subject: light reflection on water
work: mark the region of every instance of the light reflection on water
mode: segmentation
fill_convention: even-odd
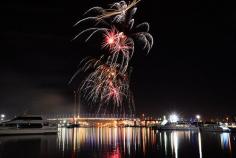
[[[201,134],[202,133],[198,132],[198,144],[199,154],[199,158],[202,158],[202,145]]]
[[[0,137],[0,158],[9,158],[13,157],[22,158],[95,158],[111,158],[136,157],[140,158],[144,157],[177,158],[203,158],[201,157],[208,158],[214,157],[221,158],[231,158],[236,157],[236,133],[204,133],[189,131],[169,131],[157,132],[147,128],[78,128],[72,129],[60,128],[58,135],[25,136],[8,136]]]
[[[120,157],[123,155],[131,156],[132,153],[138,151],[136,150],[141,150],[145,156],[146,151],[149,146],[154,146],[156,143],[156,136],[155,131],[148,128],[81,128],[69,129],[61,128],[58,137],[58,146],[61,151],[69,150],[69,148],[73,148],[73,152],[77,153],[86,148],[90,148],[93,152],[98,150],[101,151],[108,150],[108,157],[112,157],[116,155],[115,157]]]
[[[157,132],[152,130],[148,128],[80,128],[76,129],[61,129],[58,142],[64,142],[59,144],[59,146],[62,151],[65,151],[64,146],[69,146],[67,145],[73,144],[73,151],[78,155],[85,149],[91,148],[90,149],[92,152],[99,151],[103,157],[123,157],[149,157],[155,155],[160,155],[163,157],[172,157],[176,158],[183,157],[187,157],[192,154],[196,157],[202,158],[207,156],[203,156],[203,142],[207,142],[206,143],[204,151],[206,153],[209,148],[216,148],[220,146],[222,152],[226,152],[226,157],[230,157],[232,154],[232,149],[230,137],[231,133],[203,133],[207,138],[210,134],[212,139],[216,139],[212,141],[214,142],[219,136],[220,144],[213,144],[209,147],[208,144],[213,140],[202,140],[202,135],[200,132],[186,131],[169,131]],[[70,141],[64,141],[65,138]]]
[[[224,150],[229,150],[231,153],[231,145],[230,134],[228,133],[221,133],[220,136],[221,144],[221,148]]]

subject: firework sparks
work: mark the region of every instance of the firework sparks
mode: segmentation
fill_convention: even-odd
[[[82,23],[87,22],[95,22],[95,27],[90,27],[78,33],[73,40],[77,38],[86,33],[89,33],[85,41],[87,41],[96,34],[100,33],[105,34],[106,39],[104,43],[103,42],[103,47],[108,45],[111,51],[116,52],[122,51],[125,56],[129,50],[131,57],[134,51],[134,40],[141,41],[143,45],[143,49],[146,49],[148,53],[153,45],[153,39],[152,34],[148,33],[150,28],[149,23],[144,22],[135,26],[133,17],[137,10],[136,5],[141,0],[133,0],[129,5],[124,1],[117,2],[111,5],[110,9],[104,9],[100,7],[94,7],[88,10],[85,14],[86,15],[90,13],[95,12],[95,16],[90,16],[82,19],[78,21],[75,25],[76,26]],[[119,31],[116,26],[117,25],[122,26],[123,31]]]
[[[85,41],[86,42],[97,34],[103,35],[102,48],[108,50],[106,57],[102,56],[99,60],[86,58],[86,59],[82,61],[81,68],[75,73],[70,82],[81,72],[85,73],[89,71],[89,73],[83,81],[79,89],[82,99],[93,104],[99,105],[98,110],[99,112],[103,104],[112,104],[116,107],[122,107],[125,102],[131,107],[133,104],[132,92],[130,90],[128,72],[129,62],[133,55],[136,42],[140,42],[147,53],[150,51],[153,45],[153,38],[149,31],[150,28],[149,23],[146,22],[136,25],[133,17],[137,10],[136,5],[142,0],[133,0],[128,3],[121,1],[111,4],[109,8],[105,9],[101,7],[95,7],[91,8],[85,12],[86,17],[78,21],[74,26],[89,22],[89,27],[79,32],[73,40],[80,37],[85,34],[87,34]]]
[[[128,75],[126,74],[121,74],[118,69],[118,65],[112,65],[102,64],[101,59],[97,60],[93,59],[89,59],[91,60],[86,61],[84,65],[86,65],[79,71],[87,71],[90,69],[96,69],[90,73],[82,83],[82,85],[79,89],[80,93],[83,94],[82,96],[86,101],[92,103],[90,104],[95,104],[99,103],[107,104],[111,103],[116,107],[121,107],[123,102],[124,102],[124,98],[130,98],[129,85]],[[102,104],[98,105],[102,106]]]
[[[128,4],[124,1],[122,1],[111,4],[109,9],[105,9],[101,7],[98,6],[94,7],[91,8],[84,13],[84,15],[91,13],[95,12],[94,13],[98,14],[98,15],[85,18],[79,21],[74,25],[76,25],[80,24],[82,22],[89,20],[96,20],[98,24],[99,23],[101,22],[104,23],[104,19],[112,18],[112,21],[119,22],[123,22],[125,19],[128,11],[135,7],[137,3],[138,3],[142,0],[133,0],[132,2]],[[136,9],[132,11],[135,12]]]
[[[123,32],[119,32],[114,26],[113,28],[105,32],[104,37],[104,41],[102,45],[102,47],[106,48],[107,47],[109,48],[111,53],[117,53],[121,52],[124,56],[131,56],[129,55],[130,51],[132,55],[132,53],[134,48],[134,44]]]
[[[128,63],[133,54],[134,50],[134,44],[133,40],[127,37],[123,32],[120,32],[114,27],[106,32],[105,31],[104,37],[104,41],[102,45],[103,48],[108,48],[111,55],[111,57],[109,61],[110,64],[118,64],[117,61],[117,60],[121,55],[120,70],[123,74],[126,70],[128,66]]]

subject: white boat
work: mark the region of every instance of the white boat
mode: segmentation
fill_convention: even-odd
[[[23,116],[15,117],[15,118],[9,121],[3,122],[0,125],[0,135],[20,135],[39,134],[56,134],[58,131],[57,127],[55,126],[50,125],[48,122],[44,122],[43,118],[41,116],[29,115],[25,115]]]
[[[203,124],[200,128],[200,130],[204,132],[204,131],[209,132],[230,132],[230,129],[226,126],[222,124],[210,123],[205,123],[207,124]]]
[[[185,122],[181,122],[171,123],[169,122],[163,125],[158,126],[155,128],[153,129],[162,130],[199,130],[199,128],[194,125],[190,125],[192,124]]]

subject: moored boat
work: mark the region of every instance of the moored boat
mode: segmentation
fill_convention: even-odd
[[[48,122],[44,122],[43,118],[41,116],[29,115],[26,115],[22,116],[16,117],[9,121],[3,122],[0,125],[0,135],[19,135],[38,134],[55,134],[58,132],[57,127],[57,126],[50,125]]]
[[[200,129],[196,126],[186,122],[181,122],[171,123],[169,122],[163,125],[156,126],[154,129],[159,130],[198,130]]]
[[[200,125],[200,130],[203,132],[230,132],[231,130],[226,126],[222,124],[212,123],[207,123],[203,124],[201,127]]]

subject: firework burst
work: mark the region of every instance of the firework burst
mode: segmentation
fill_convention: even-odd
[[[149,23],[146,22],[136,25],[133,18],[137,10],[136,6],[141,0],[134,0],[128,3],[121,1],[111,4],[109,8],[105,9],[101,7],[92,7],[84,13],[86,17],[78,21],[74,26],[78,26],[84,23],[88,23],[87,28],[82,30],[75,36],[73,40],[86,34],[85,43],[97,34],[103,35],[103,40],[101,43],[101,48],[107,50],[106,55],[97,60],[98,59],[85,58],[81,63],[80,69],[75,73],[70,82],[80,73],[88,73],[87,77],[83,80],[79,89],[81,100],[84,100],[92,105],[99,105],[98,112],[105,105],[113,104],[113,109],[120,108],[124,108],[124,104],[128,104],[129,109],[134,109],[133,98],[129,83],[130,79],[128,69],[129,71],[129,62],[133,55],[136,42],[142,44],[143,49],[149,52],[153,45],[153,38],[149,31],[150,28]]]
[[[83,80],[82,85],[79,87],[79,91],[81,95],[82,93],[81,97],[92,105],[97,104],[99,104],[98,112],[100,111],[101,107],[105,104],[107,105],[111,103],[112,103],[114,110],[117,106],[117,108],[122,107],[123,103],[127,101],[131,94],[129,88],[129,79],[127,74],[121,74],[118,69],[119,66],[114,64],[112,65],[103,64],[100,58],[99,60],[93,59],[88,59],[90,60],[85,60],[84,66],[79,70],[84,72],[88,71],[91,71],[87,77]]]
[[[137,3],[138,3],[142,0],[133,0],[133,1],[127,4],[125,1],[116,2],[110,5],[110,8],[106,9],[103,8],[99,6],[93,7],[87,10],[84,14],[85,15],[87,15],[91,13],[95,14],[94,16],[90,16],[85,18],[78,21],[75,25],[77,25],[82,22],[91,20],[92,21],[96,21],[96,24],[101,23],[103,23],[108,24],[104,21],[107,19],[112,20],[112,22],[117,22],[119,23],[125,21],[129,10],[133,9],[131,8],[135,8],[132,12],[134,12],[133,15],[136,11],[136,9],[135,7]]]
[[[132,40],[128,38],[129,37],[125,35],[124,32],[119,32],[114,26],[113,28],[109,30],[104,33],[104,41],[102,45],[103,49],[104,48],[108,47],[110,51],[110,53],[120,53],[120,52],[125,56],[132,56],[134,49],[134,44]]]
[[[76,26],[82,23],[89,22],[95,22],[95,24],[91,27],[85,29],[80,32],[75,36],[73,40],[77,38],[86,33],[88,34],[87,38],[85,40],[86,42],[97,33],[101,33],[103,34],[110,35],[111,32],[115,33],[119,30],[114,26],[119,26],[122,31],[118,31],[122,34],[122,36],[126,38],[128,43],[133,45],[131,51],[133,51],[134,47],[134,40],[137,40],[143,43],[143,49],[146,49],[148,53],[149,52],[153,45],[153,39],[152,34],[148,33],[150,28],[149,23],[145,22],[142,23],[135,26],[134,25],[134,21],[133,16],[135,15],[137,8],[135,7],[138,2],[140,2],[140,0],[134,0],[129,4],[128,4],[124,1],[122,1],[112,4],[110,8],[108,9],[104,9],[100,7],[94,7],[85,12],[85,15],[95,12],[95,16],[92,16],[86,17],[78,21],[74,26]],[[113,42],[115,40],[110,38],[110,42],[109,40],[108,43]],[[113,28],[110,27],[112,26]],[[118,48],[120,47],[115,47]]]
[[[111,59],[109,63],[112,64],[118,64],[117,58],[118,60],[119,56],[121,57],[120,66],[120,70],[123,74],[127,69],[128,65],[128,63],[133,54],[134,50],[134,44],[133,40],[126,36],[123,32],[119,32],[114,26],[113,28],[106,32],[105,31],[104,37],[104,41],[102,45],[103,48],[108,48],[109,50],[110,59]]]

